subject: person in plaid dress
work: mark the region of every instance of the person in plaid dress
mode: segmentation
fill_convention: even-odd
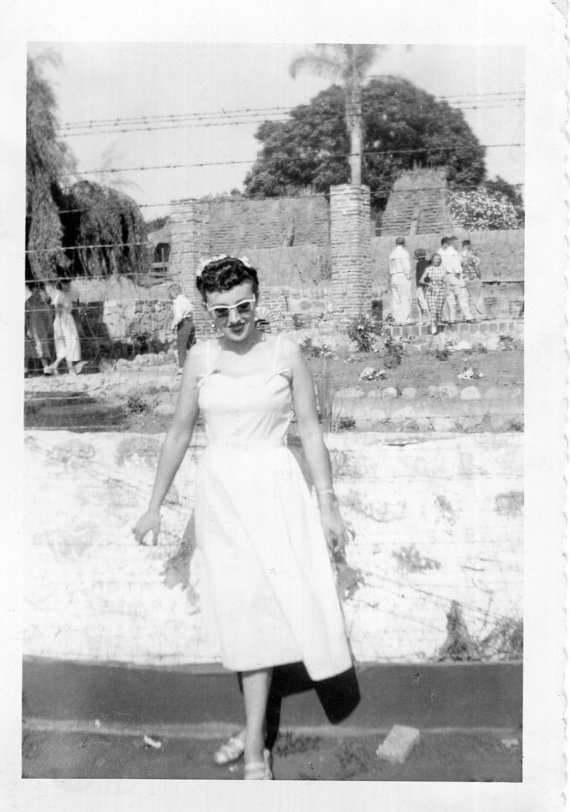
[[[442,260],[440,255],[437,253],[432,256],[430,265],[426,268],[419,283],[424,286],[426,301],[431,321],[431,334],[437,333],[437,327],[442,321],[442,311],[448,295],[447,275],[445,270],[442,265]]]

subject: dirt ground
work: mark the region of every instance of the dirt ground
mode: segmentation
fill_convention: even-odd
[[[404,764],[391,764],[378,758],[374,752],[383,737],[367,735],[346,737],[300,735],[288,732],[278,738],[273,751],[275,780],[392,781],[516,782],[522,781],[522,757],[519,738],[515,735],[512,742],[503,745],[501,739],[513,735],[502,731],[476,731],[424,733]],[[22,778],[121,779],[197,779],[242,780],[242,766],[240,762],[232,766],[218,767],[212,763],[212,754],[219,742],[202,739],[162,739],[160,749],[145,745],[142,738],[131,736],[29,731],[24,732],[22,754]]]
[[[522,386],[524,371],[523,366],[524,354],[522,349],[500,350],[485,353],[463,352],[454,352],[445,360],[439,360],[433,355],[410,346],[406,349],[400,365],[392,369],[386,368],[385,361],[382,355],[377,353],[355,353],[353,362],[341,357],[330,360],[330,375],[334,389],[357,386],[366,392],[374,388],[391,386],[400,391],[406,387],[415,387],[419,396],[427,394],[429,386],[453,381],[459,388],[475,384],[484,387],[496,386],[500,388],[518,386]],[[369,366],[379,370],[386,370],[385,379],[374,381],[359,381],[360,372]],[[483,375],[482,379],[461,381],[456,376],[463,371],[465,364],[476,366]],[[323,362],[318,358],[309,360],[309,365],[315,378],[320,376]]]
[[[155,413],[157,407],[175,402],[179,380],[176,376],[176,366],[157,368],[156,376],[146,373],[143,379],[132,369],[106,378],[103,386],[101,374],[86,370],[74,383],[65,375],[46,380],[35,377],[27,379],[25,390],[25,428],[66,428],[80,430],[116,430],[146,433],[162,433],[170,426],[171,415]],[[523,389],[524,355],[521,348],[491,351],[486,353],[456,352],[443,361],[408,344],[400,365],[393,369],[387,369],[383,380],[361,381],[359,375],[366,368],[385,369],[384,358],[377,353],[339,353],[337,357],[326,361],[328,372],[321,358],[309,358],[308,362],[317,384],[324,373],[330,377],[330,387],[333,393],[339,389],[357,387],[365,392],[390,386],[400,391],[406,387],[415,387],[418,397],[427,396],[430,385],[453,383],[460,389],[474,384],[482,388],[496,387],[501,394]],[[456,379],[466,365],[475,367],[484,377],[462,381]]]

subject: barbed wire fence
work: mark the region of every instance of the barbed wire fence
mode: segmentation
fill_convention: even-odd
[[[522,411],[522,363],[510,331],[522,308],[523,231],[472,231],[469,235],[482,264],[487,319],[472,330],[471,350],[452,355],[455,392],[450,394],[449,371],[434,378],[432,369],[422,372],[429,344],[420,328],[391,332],[398,342],[417,349],[415,400],[405,398],[396,372],[386,371],[383,379],[362,383],[359,364],[349,359],[349,339],[325,321],[331,316],[331,253],[327,245],[290,243],[286,221],[271,246],[242,237],[233,241],[231,253],[246,254],[259,266],[262,290],[272,291],[261,305],[265,329],[291,333],[304,347],[316,378],[320,409],[330,420],[329,442],[341,508],[357,533],[339,576],[348,628],[357,659],[403,662],[431,659],[519,659],[522,655],[522,466],[518,465]],[[162,391],[174,401],[177,389],[169,282],[168,268],[156,277],[109,277],[103,274],[73,279],[79,304],[76,313],[84,355],[102,375],[96,386],[61,378],[56,385],[31,380],[26,403],[29,448],[44,477],[50,470],[59,491],[86,508],[88,519],[78,519],[73,535],[64,522],[31,533],[30,646],[62,633],[62,650],[71,659],[89,656],[136,660],[143,648],[161,661],[210,657],[200,618],[192,543],[188,522],[193,508],[190,492],[174,485],[165,502],[164,547],[138,549],[123,531],[133,518],[134,505],[144,508],[160,438],[145,439],[147,451],[134,444],[129,464],[101,462],[90,432],[125,430],[125,411],[152,408],[154,396]],[[64,137],[200,126],[231,126],[283,119],[284,110],[279,107],[211,114],[73,122],[59,129]],[[507,392],[466,404],[461,394],[473,381],[456,382],[456,372],[464,360],[482,369],[494,359],[481,348],[490,333],[503,353],[493,373],[512,388]],[[168,635],[164,645],[154,637],[142,645],[155,599],[163,600],[165,585],[169,587],[171,628],[188,636],[187,613],[192,617],[193,650],[184,654]],[[370,301],[384,301],[388,293],[387,256],[395,237],[375,234],[371,225]],[[75,173],[69,178],[252,163],[250,159],[96,169]],[[462,435],[445,459],[445,435],[438,436],[434,422],[465,433],[465,419],[473,432],[513,423],[513,433],[499,442],[493,434]],[[475,109],[522,104],[523,95],[449,99],[456,106]],[[62,607],[94,610],[101,623],[86,636],[80,620],[61,627]],[[435,252],[442,233],[406,235],[408,248]],[[121,402],[103,405],[119,375],[127,386]],[[369,431],[384,433],[384,441],[367,449],[357,439]],[[394,151],[373,150],[364,155],[419,154],[426,150],[409,149]],[[102,503],[111,505],[104,533],[96,516]],[[132,599],[116,599],[130,579],[138,585]],[[200,431],[189,452],[192,463],[200,456],[202,442]],[[168,212],[172,202],[144,203],[141,208]],[[524,148],[523,143],[484,145],[489,149]],[[135,243],[86,246],[118,251]],[[225,204],[244,206],[243,198],[227,198]],[[344,429],[353,433],[348,445],[340,440]],[[48,430],[74,434],[51,439]],[[385,347],[379,347],[378,368],[383,364]],[[322,199],[322,195],[306,193],[301,197]],[[298,450],[293,426],[291,448]],[[89,486],[78,476],[87,471]],[[416,458],[405,463],[416,446]]]
[[[431,660],[508,660],[522,657],[522,474],[517,465],[523,446],[515,441],[501,454],[492,438],[464,439],[458,445],[434,442],[409,448],[384,444],[371,448],[332,444],[331,453],[341,510],[356,530],[355,540],[346,547],[346,562],[338,571],[347,627],[358,661],[408,662]],[[112,456],[102,452],[91,435],[68,435],[52,440],[42,432],[31,432],[26,441],[34,461],[30,468],[31,478],[49,468],[54,476],[43,486],[53,519],[46,521],[48,509],[30,515],[29,644],[37,655],[51,651],[54,631],[61,636],[56,646],[71,659],[109,657],[116,660],[154,656],[164,661],[206,661],[212,655],[200,617],[200,564],[191,530],[193,472],[203,446],[200,438],[189,449],[188,471],[176,482],[165,502],[162,543],[157,547],[137,547],[127,529],[145,505],[160,444],[160,438],[125,437],[112,446]],[[475,464],[470,473],[456,469],[462,454],[475,451]],[[60,503],[57,494],[65,494],[66,504],[82,506],[77,514],[52,511]],[[158,628],[149,634],[148,622],[157,600],[161,600]],[[182,628],[189,615],[191,623],[177,647],[170,632]],[[105,504],[105,532],[92,527]],[[97,628],[84,616],[87,606],[91,617],[97,616]],[[115,621],[119,612],[127,621],[128,629]],[[89,627],[89,633],[80,636],[81,622]],[[129,582],[132,600],[125,596],[125,584]],[[70,623],[69,606],[77,608]],[[493,471],[482,469],[493,459]]]

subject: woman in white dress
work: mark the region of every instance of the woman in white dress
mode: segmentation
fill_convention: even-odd
[[[52,364],[44,368],[44,373],[48,374],[57,373],[60,363],[65,360],[69,374],[74,375],[80,372],[85,363],[81,361],[81,354],[79,337],[77,327],[72,313],[73,303],[71,295],[71,280],[64,280],[57,283],[58,291],[54,297],[52,303],[55,308],[54,329],[54,338],[56,354],[56,359]]]
[[[329,456],[319,427],[312,377],[296,342],[262,333],[255,327],[258,296],[258,276],[247,260],[223,256],[207,263],[197,278],[197,285],[220,337],[192,346],[184,367],[176,411],[162,449],[149,506],[132,531],[140,544],[149,532],[156,543],[160,525],[160,508],[188,447],[199,411],[205,415],[207,446],[197,471],[195,510],[196,541],[203,552],[207,583],[204,611],[216,633],[224,666],[241,673],[245,710],[245,736],[235,739],[238,757],[243,749],[246,779],[272,779],[271,756],[265,748],[264,723],[273,666],[303,661],[312,680],[322,680],[348,670],[352,664],[329,551],[343,550],[348,534],[334,494]],[[286,445],[286,435],[293,413],[317,495],[317,505],[313,502],[298,464]]]

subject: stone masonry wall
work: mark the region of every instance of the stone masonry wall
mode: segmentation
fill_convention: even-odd
[[[209,202],[210,233],[209,238],[209,247],[212,254],[224,253],[241,255],[253,249],[281,248],[287,246],[313,245],[327,247],[329,240],[329,205],[324,195],[313,195],[305,197],[295,197],[255,200],[235,199]]]
[[[381,235],[403,236],[415,234],[427,234],[437,231],[451,233],[453,226],[446,200],[447,186],[445,170],[417,169],[405,173],[395,182],[381,221]]]

